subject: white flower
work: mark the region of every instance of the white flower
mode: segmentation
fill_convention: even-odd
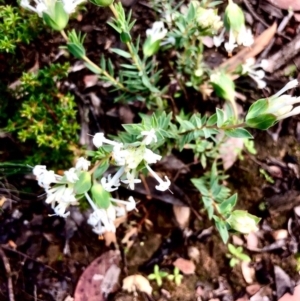
[[[229,34],[229,38],[228,42],[225,43],[224,46],[226,50],[228,53],[232,53],[233,49],[237,47],[236,38],[234,33],[233,30],[230,30]]]
[[[143,159],[149,164],[151,164],[155,163],[160,160],[161,160],[162,156],[156,154],[149,149],[146,148],[145,150]]]
[[[37,177],[41,175],[42,174],[47,171],[47,170],[46,166],[42,165],[36,165],[33,169],[33,174]]]
[[[168,31],[164,27],[164,23],[161,21],[157,21],[153,23],[152,28],[146,30],[146,33],[147,37],[151,37],[151,42],[153,43],[156,41],[162,40],[166,35]]]
[[[247,74],[257,83],[258,87],[258,88],[262,89],[266,87],[266,82],[262,80],[264,78],[265,74],[265,73],[262,69],[258,70],[256,69],[263,67],[261,66],[265,64],[264,60],[259,64],[255,64],[255,62],[254,58],[248,58],[244,64],[242,66],[242,74]]]
[[[126,210],[129,211],[136,209],[136,203],[133,197],[131,195],[128,200],[128,203],[126,205]]]
[[[63,202],[59,202],[61,203],[57,203],[59,204],[53,208],[53,209],[55,213],[55,215],[57,215],[61,217],[65,218],[70,215],[70,214],[69,210],[67,213],[66,211],[69,206],[69,204]]]
[[[101,235],[106,232],[115,232],[116,230],[114,223],[115,216],[116,215],[112,213],[112,209],[113,211],[115,210],[111,205],[107,210],[103,209],[97,209],[92,212],[94,213],[91,213],[87,222],[93,227],[93,230],[96,234]]]
[[[122,144],[118,142],[113,141],[104,137],[104,133],[96,133],[93,138],[93,143],[97,148],[101,147],[104,143],[115,146],[122,146]]]
[[[167,176],[165,176],[165,181],[164,181],[152,170],[148,164],[146,164],[146,167],[151,174],[159,183],[159,185],[155,186],[156,189],[161,191],[165,191],[165,190],[169,189],[169,187],[171,183]]]
[[[237,47],[238,45],[242,45],[246,47],[247,47],[251,46],[254,42],[254,39],[252,34],[251,29],[247,29],[244,25],[237,33],[231,29],[230,28],[229,35],[229,40],[224,45],[225,48],[228,53],[232,53],[233,49]]]
[[[86,171],[88,170],[90,165],[91,165],[91,162],[82,157],[80,157],[77,161],[75,167],[75,169],[81,171],[81,170]]]
[[[115,163],[117,166],[121,166],[125,165],[125,160],[127,155],[128,157],[128,151],[121,148],[124,146],[120,144],[113,146],[112,157],[114,159]]]
[[[132,190],[134,190],[134,187],[136,183],[141,183],[141,180],[140,179],[136,179],[135,176],[135,171],[132,171],[132,173],[128,172],[126,174],[127,178],[126,180],[122,180],[122,181],[124,184],[128,184],[129,188]]]
[[[45,170],[45,172],[41,174],[37,177],[38,183],[38,185],[46,189],[48,189],[49,188],[51,183],[57,183],[57,178],[54,172],[55,171],[49,170],[51,171]]]
[[[142,131],[141,134],[143,136],[145,136],[143,140],[143,143],[146,145],[148,145],[152,143],[152,142],[156,143],[157,141],[157,137],[155,133],[155,129],[151,129],[150,131]]]
[[[56,4],[59,0],[36,0],[32,1],[36,4],[36,7],[35,7],[31,5],[29,0],[21,0],[20,4],[22,7],[32,11],[38,14],[40,16],[38,17],[43,17],[43,13],[46,13],[51,16],[55,13],[54,8]],[[84,0],[62,0],[63,6],[64,11],[68,14],[75,12],[77,6],[82,3],[86,1]]]
[[[62,0],[64,9],[66,13],[70,14],[75,12],[77,6],[86,1],[84,0]]]
[[[225,28],[223,28],[219,36],[214,36],[213,38],[213,42],[215,46],[215,47],[219,47],[224,41],[225,40],[224,36],[225,32]]]
[[[300,97],[293,97],[287,94],[283,95],[282,94],[288,90],[294,88],[298,85],[298,82],[296,78],[288,83],[279,91],[274,95],[270,97],[269,101],[269,105],[267,109],[264,113],[267,114],[274,114],[277,118],[275,119],[280,120],[300,113],[300,106],[293,108],[294,103],[295,104],[300,103]]]
[[[123,165],[118,171],[112,178],[110,174],[107,178],[103,177],[101,180],[101,183],[103,187],[106,191],[111,192],[115,190],[117,190],[120,185],[120,181],[119,180],[123,173],[124,173],[125,168]]]
[[[79,181],[78,175],[76,173],[76,169],[74,168],[70,168],[69,170],[64,172],[65,175],[68,182],[73,183],[75,183],[78,179]]]
[[[239,32],[237,38],[237,43],[246,47],[250,47],[254,42],[254,39],[250,28],[242,27],[242,28]]]
[[[117,199],[111,198],[111,201],[117,203],[126,205],[125,206],[126,211],[130,211],[136,209],[136,203],[133,197],[131,195],[128,200],[129,201],[124,201]]]
[[[46,191],[47,192],[47,196],[46,203],[50,204],[54,211],[56,216],[57,215],[63,217],[67,217],[70,213],[68,212],[66,213],[67,208],[71,205],[77,205],[77,202],[73,189],[65,186],[66,185],[60,185],[55,187],[54,187]]]
[[[43,0],[34,0],[36,7],[35,7],[31,5],[29,0],[21,0],[20,5],[24,8],[32,11],[36,13],[41,17],[43,16],[43,12],[47,12],[50,9],[54,7],[56,0],[49,0],[51,1]]]

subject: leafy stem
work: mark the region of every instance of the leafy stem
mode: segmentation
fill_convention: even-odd
[[[113,84],[113,85],[126,92],[130,92],[123,84],[118,81],[105,70],[101,68],[87,57],[88,56],[84,55],[80,58],[84,61],[89,65],[93,67],[94,70],[96,70],[96,73],[101,74],[106,77],[107,80]],[[65,31],[63,30],[59,32],[61,33],[61,34],[67,43],[69,42],[69,39]]]
[[[232,125],[228,125],[219,127],[216,125],[212,125],[210,126],[204,125],[200,127],[199,127],[184,131],[179,133],[179,135],[185,135],[192,132],[202,130],[204,128],[210,129],[214,129],[229,130],[238,128],[242,128],[246,126],[246,123],[244,122],[241,123]]]

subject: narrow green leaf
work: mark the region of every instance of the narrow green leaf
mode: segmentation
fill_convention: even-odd
[[[224,131],[227,136],[237,138],[253,138],[253,137],[246,129],[242,128],[237,128],[235,129],[229,129]]]
[[[125,58],[131,58],[131,57],[130,53],[127,52],[123,50],[115,48],[111,48],[110,50],[115,53]]]
[[[219,232],[223,242],[226,244],[229,238],[229,234],[226,224],[227,223],[222,220],[219,219],[215,220],[215,223],[217,228]]]

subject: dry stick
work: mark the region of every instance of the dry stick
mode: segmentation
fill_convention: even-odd
[[[256,20],[260,22],[267,28],[271,27],[270,26],[269,24],[264,21],[264,19],[257,14],[252,6],[249,1],[250,0],[243,0],[244,3],[249,11]],[[282,30],[279,30],[279,27],[276,33],[277,35],[281,36],[290,41],[291,40],[290,37],[287,36],[281,33]]]
[[[283,19],[278,28],[276,34],[277,32],[277,34],[282,32],[290,20],[293,15],[293,12],[291,11],[289,11],[288,15]],[[272,48],[275,41],[275,40],[274,36],[273,38],[269,44],[260,56],[260,60],[266,58],[271,49]],[[289,43],[293,43],[293,40],[292,42]],[[267,71],[269,70],[264,70]]]
[[[279,69],[299,53],[300,49],[300,34],[298,34],[294,39],[294,40],[285,46],[283,48],[268,59],[268,65],[265,69],[265,71],[272,73],[277,70]]]
[[[0,255],[2,259],[6,272],[8,283],[8,288],[9,300],[11,301],[15,301],[13,290],[13,285],[11,275],[11,270],[9,262],[2,248],[0,246]]]

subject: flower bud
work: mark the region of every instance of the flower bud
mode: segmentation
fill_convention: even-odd
[[[290,82],[274,95],[267,99],[260,99],[258,100],[250,106],[248,113],[246,116],[246,123],[249,127],[256,128],[264,130],[272,126],[278,121],[286,118],[300,113],[300,107],[293,108],[294,104],[300,103],[300,97],[293,97],[287,94],[281,95],[289,89],[295,88],[298,84],[298,80],[292,80]]]
[[[260,220],[261,219],[257,217],[248,213],[248,212],[241,210],[236,210],[232,212],[230,216],[226,221],[230,226],[233,229],[241,233],[246,234],[253,232],[258,230],[257,224]]]
[[[49,26],[54,30],[59,31],[63,30],[67,25],[69,20],[69,15],[64,9],[63,3],[59,1],[57,1],[54,6],[52,11],[44,11],[42,16],[45,23]]]
[[[210,78],[211,83],[217,95],[218,96],[224,99],[229,101],[233,101],[235,96],[235,86],[233,81],[230,76],[223,72],[218,72],[211,75]]]
[[[228,5],[225,10],[224,19],[224,24],[227,31],[233,30],[236,34],[237,33],[245,26],[245,21],[244,14],[241,8],[235,3],[231,0],[230,0]]]
[[[167,33],[167,29],[164,28],[164,23],[160,21],[153,23],[153,27],[151,28],[146,30],[147,39],[144,43],[143,47],[143,51],[144,55],[148,57],[154,55],[159,49],[161,40],[165,37]]]

